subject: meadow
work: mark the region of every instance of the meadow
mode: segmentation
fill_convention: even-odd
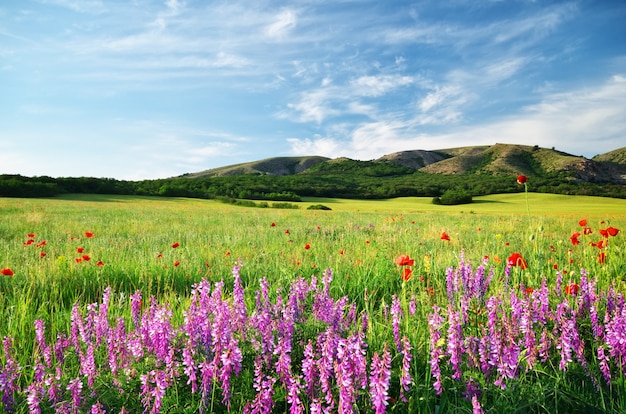
[[[239,412],[260,413],[384,412],[465,413],[585,412],[626,413],[626,255],[623,230],[626,226],[626,201],[607,198],[521,193],[478,197],[469,206],[435,206],[426,198],[379,200],[304,199],[299,210],[236,207],[205,199],[72,195],[43,199],[0,198],[0,397],[0,412],[33,413]],[[312,204],[325,204],[333,211],[306,210]]]

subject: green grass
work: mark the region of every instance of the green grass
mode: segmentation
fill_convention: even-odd
[[[310,198],[304,199],[299,210],[244,208],[207,200],[168,198],[74,195],[45,199],[0,199],[0,268],[12,268],[14,277],[0,276],[0,337],[13,336],[23,366],[30,366],[37,351],[34,341],[33,321],[44,318],[50,338],[69,329],[71,308],[76,301],[83,305],[100,301],[105,287],[112,286],[117,305],[111,315],[129,318],[128,296],[137,290],[171,305],[175,321],[181,321],[193,285],[205,278],[213,283],[224,279],[226,295],[231,295],[233,265],[242,263],[241,275],[249,306],[254,308],[254,295],[262,277],[267,277],[275,296],[299,277],[321,279],[325,268],[332,268],[335,276],[330,290],[334,298],[344,297],[370,315],[369,356],[391,338],[385,307],[389,305],[394,294],[400,296],[405,304],[414,295],[418,300],[417,314],[405,325],[418,356],[414,366],[419,373],[414,389],[415,405],[429,412],[435,405],[467,408],[459,393],[448,392],[442,400],[434,396],[427,367],[428,337],[426,321],[432,305],[446,297],[445,270],[458,265],[461,254],[476,266],[485,255],[500,280],[509,255],[519,251],[528,262],[528,271],[512,268],[511,284],[537,288],[545,276],[553,284],[556,264],[567,279],[578,280],[581,267],[598,278],[598,289],[606,289],[610,285],[625,293],[626,259],[622,232],[607,248],[607,263],[597,263],[598,248],[588,245],[601,239],[596,230],[609,226],[626,229],[626,200],[593,197],[553,195],[528,193],[528,207],[524,193],[478,197],[468,206],[434,206],[429,198],[406,198],[374,201]],[[494,407],[513,407],[539,383],[551,396],[544,404],[553,404],[559,393],[573,390],[546,375],[530,374],[520,382],[525,391],[489,395]],[[416,260],[411,280],[403,283],[393,258],[406,253]],[[587,219],[594,233],[581,237],[581,244],[573,247],[568,237],[580,228],[578,220]],[[306,210],[307,205],[324,204],[333,211]],[[34,233],[34,243],[25,245],[28,233]],[[448,243],[439,238],[444,231],[452,238]],[[91,260],[76,262],[85,253]],[[587,383],[581,395],[591,392]],[[563,374],[555,379],[568,383]],[[96,234],[91,238],[84,236],[87,231]],[[504,289],[502,280],[495,284]]]

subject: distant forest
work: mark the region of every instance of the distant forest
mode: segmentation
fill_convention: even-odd
[[[381,166],[350,171],[327,171],[313,168],[311,172],[283,176],[261,175],[241,175],[225,177],[180,177],[164,179],[133,181],[86,177],[73,178],[27,177],[16,175],[0,175],[0,197],[47,197],[70,193],[182,197],[213,199],[223,197],[253,200],[300,201],[302,197],[316,197],[366,199],[379,199],[399,197],[439,197],[449,191],[475,196],[503,193],[524,192],[524,187],[516,183],[516,177],[499,174],[477,174],[451,175],[422,173],[405,167],[386,164]],[[531,192],[577,195],[601,196],[626,199],[626,185],[621,185],[578,181],[563,173],[528,176],[528,187]]]

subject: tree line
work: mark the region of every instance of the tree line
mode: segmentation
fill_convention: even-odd
[[[260,175],[243,175],[224,177],[180,177],[154,180],[128,181],[105,178],[81,177],[72,178],[28,177],[17,175],[0,175],[0,197],[48,197],[70,193],[182,197],[210,199],[221,197],[240,199],[297,202],[303,197],[318,197],[364,199],[380,199],[398,197],[440,197],[449,192],[477,196],[524,191],[522,186],[516,184],[516,177],[499,174],[476,174],[456,175],[428,174],[402,167],[400,171],[387,166],[378,170],[366,170],[330,171],[322,169],[301,174],[282,176]],[[626,199],[626,186],[622,185],[575,181],[564,172],[538,176],[528,176],[529,191],[535,192],[575,195],[603,196]]]

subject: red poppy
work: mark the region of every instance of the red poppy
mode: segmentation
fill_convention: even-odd
[[[305,250],[309,250],[311,247],[309,243],[306,243],[304,247]]]
[[[524,175],[519,175],[517,178],[517,183],[521,185],[521,184],[525,184],[527,181],[527,177]]]
[[[77,250],[78,253],[83,253],[84,251],[84,247],[78,247]]]
[[[583,234],[586,235],[588,235],[592,233],[593,232],[591,228],[587,227],[586,226],[583,230]]]
[[[84,233],[85,237],[90,238],[94,237],[94,233],[90,231],[87,231]]]
[[[277,226],[276,225],[275,222],[272,222],[270,226],[273,227]]]
[[[231,254],[231,252],[230,251],[226,251],[225,254],[225,256],[230,256]]]
[[[30,245],[34,243],[34,240],[32,239],[27,240],[24,244],[25,246]]]
[[[410,280],[412,275],[412,271],[410,268],[406,267],[405,266],[402,270],[402,274],[401,276],[403,281],[405,281],[405,282]]]
[[[344,251],[342,248],[340,251],[339,249],[339,254],[342,255],[344,255]]]
[[[13,276],[14,274],[14,272],[9,268],[2,268],[4,269],[0,270],[0,274],[4,275],[5,276]]]
[[[41,251],[39,254],[40,258],[44,258],[47,254],[46,252]]]
[[[285,234],[290,234],[290,230],[288,229],[286,229],[285,232]]]
[[[37,247],[39,247],[37,248],[45,246],[47,243],[47,241],[46,240],[43,240],[35,246]]]
[[[517,253],[513,253],[508,259],[507,262],[509,266],[519,266],[522,270],[526,270],[528,267],[526,262],[521,255],[522,254],[515,252]]]
[[[450,241],[450,238],[448,234],[444,231],[444,233],[443,231],[440,238],[441,240]]]
[[[180,265],[180,262],[179,261],[175,261],[174,264],[175,268],[176,267]]]
[[[603,251],[598,254],[597,259],[599,264],[604,264],[606,261],[606,253]]]
[[[35,234],[33,233],[28,233],[27,236],[29,238],[34,238],[35,236]]]
[[[606,229],[609,236],[615,237],[619,232],[619,229],[613,227],[609,227]]]
[[[77,263],[81,263],[82,261],[82,257],[78,257],[80,258],[76,258],[75,261]]]
[[[397,265],[402,266],[413,266],[414,264],[414,259],[411,259],[408,254],[405,254],[398,256],[394,261]]]
[[[104,266],[104,264],[101,260],[97,262],[96,265],[102,267]]]
[[[526,294],[529,295],[534,292],[534,289],[531,287],[527,287],[526,290]]]
[[[600,229],[599,232],[604,238],[608,238],[609,236],[608,229]]]
[[[574,245],[578,245],[580,242],[578,238],[580,235],[580,233],[578,232],[576,232],[570,236],[571,243]]]
[[[580,227],[586,227],[587,225],[587,220],[585,219],[583,219],[578,222],[578,223]]]
[[[558,264],[555,263],[553,266],[553,269],[557,270],[558,268]]]
[[[170,246],[173,248],[177,248],[181,245],[177,242],[174,243]]]
[[[571,295],[577,295],[579,289],[579,285],[575,283],[567,285],[566,285],[564,289],[565,289],[565,293]]]
[[[158,253],[157,256],[157,258],[163,258],[163,254],[162,253]]]
[[[90,261],[90,259],[91,259],[89,255],[85,254],[86,255],[82,255],[82,259],[85,261]]]

